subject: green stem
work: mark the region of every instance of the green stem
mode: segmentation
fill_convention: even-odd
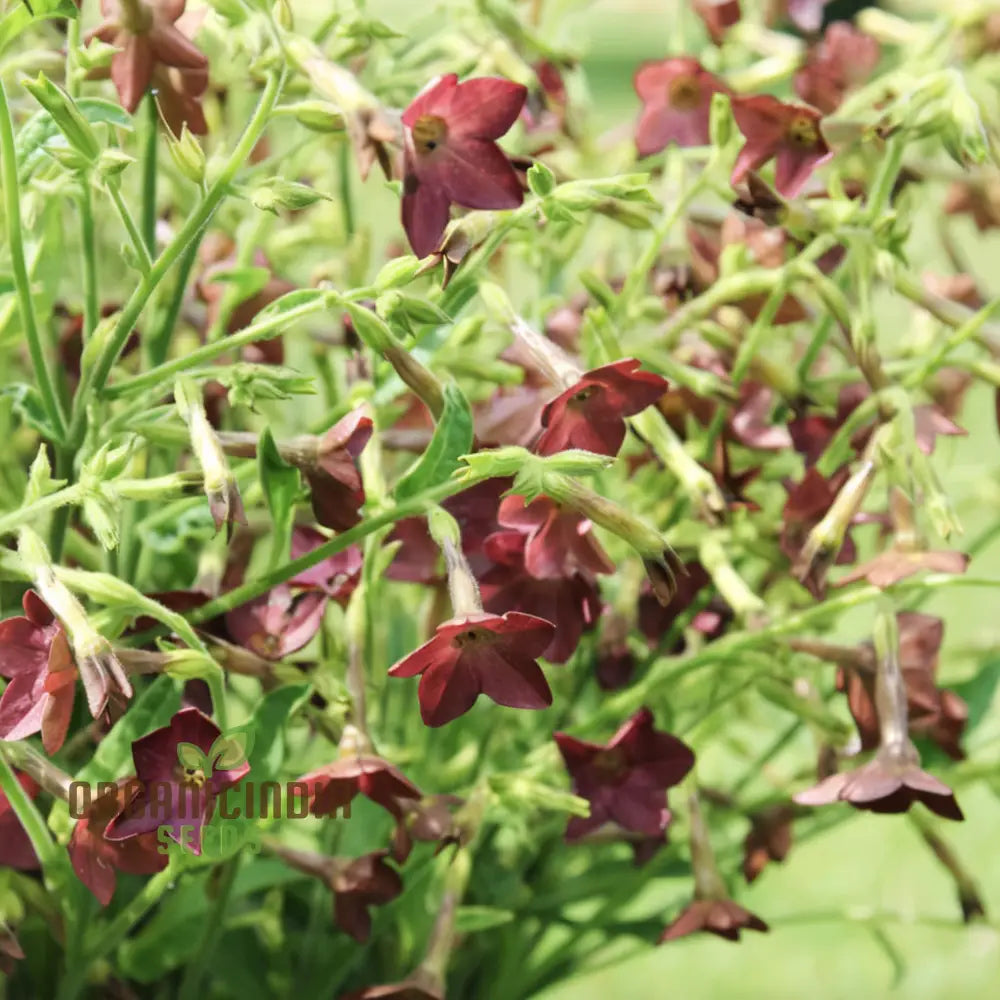
[[[13,534],[28,521],[32,521],[41,515],[64,506],[80,503],[84,497],[84,491],[80,484],[75,484],[57,491],[0,517],[0,537],[6,534]]]
[[[202,364],[210,363],[223,354],[259,340],[266,339],[295,322],[329,308],[329,302],[326,296],[319,295],[315,299],[275,316],[255,322],[236,333],[206,345],[184,356],[162,364],[148,371],[108,387],[103,394],[108,399],[150,389],[170,380],[177,374]]]
[[[355,231],[355,223],[351,184],[351,174],[353,167],[350,159],[351,155],[350,144],[342,141],[340,148],[340,155],[338,167],[339,175],[339,191],[344,223],[345,235],[349,241],[353,236]]]
[[[156,196],[157,174],[157,143],[159,122],[156,101],[151,93],[145,97],[146,127],[145,145],[143,150],[142,205],[142,240],[149,254],[154,255],[156,251],[156,227],[157,215]]]
[[[84,282],[84,320],[83,339],[84,345],[97,326],[99,315],[99,308],[97,270],[97,251],[94,222],[92,193],[88,176],[84,174],[80,177],[81,189],[79,202],[81,235],[82,263]]]
[[[12,121],[5,91],[0,82],[0,180],[2,184],[8,244],[10,248],[12,270],[17,293],[20,315],[40,395],[56,440],[60,442],[66,440],[67,430],[64,415],[45,356],[35,314],[25,256],[20,208],[20,195]]]
[[[177,270],[176,281],[171,298],[158,329],[148,340],[148,363],[153,371],[165,361],[173,333],[182,309],[189,279],[200,249],[202,234],[198,233],[182,254]]]
[[[106,183],[106,188],[115,206],[117,212],[125,228],[143,276],[148,276],[153,265],[150,251],[128,207],[124,201],[117,181],[112,179]]]
[[[224,864],[222,877],[217,886],[216,895],[205,923],[197,953],[186,969],[177,995],[179,1000],[194,1000],[199,996],[202,980],[220,938],[224,930],[226,910],[230,901],[240,862],[240,856],[238,853]]]
[[[105,347],[93,368],[84,374],[76,396],[69,434],[70,442],[77,445],[82,441],[86,428],[86,414],[91,395],[102,390],[149,297],[190,243],[201,232],[230,190],[233,181],[265,128],[284,81],[284,73],[273,73],[269,77],[257,107],[242,137],[222,170],[195,211],[188,218],[175,238],[165,249],[148,273],[144,275],[123,309]]]

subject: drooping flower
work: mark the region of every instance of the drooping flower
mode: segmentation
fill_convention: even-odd
[[[830,114],[837,110],[848,90],[866,80],[878,64],[880,52],[878,41],[846,22],[835,22],[827,28],[822,40],[808,51],[805,64],[794,76],[794,88],[799,97],[825,114]]]
[[[54,754],[62,747],[71,717],[78,674],[65,631],[39,596],[30,590],[24,594],[22,602],[25,615],[0,621],[0,675],[10,680],[0,699],[0,738],[13,741],[41,732],[45,753]]]
[[[939,651],[942,643],[944,624],[941,619],[915,612],[902,612],[897,615],[899,642],[899,664],[906,690],[908,729],[913,736],[927,736],[954,760],[965,758],[960,742],[968,718],[968,709],[964,701],[952,691],[938,688],[935,680],[939,662]],[[851,648],[864,661],[856,665],[845,658],[838,671],[836,686],[847,694],[848,706],[857,728],[863,750],[873,750],[879,743],[879,721],[875,700],[875,679],[871,667],[875,659],[870,644]]]
[[[783,802],[766,808],[750,817],[751,827],[743,841],[743,874],[748,883],[753,882],[770,862],[784,862],[792,846],[792,822],[795,816],[795,809]]]
[[[185,0],[101,0],[101,10],[104,20],[91,35],[120,49],[112,58],[110,73],[123,107],[132,114],[153,82],[154,74],[159,67],[204,74],[206,86],[208,62],[205,56],[176,25],[185,8]]]
[[[40,866],[30,839],[20,822],[5,794],[0,789],[0,867],[8,867],[21,870],[32,871]],[[27,774],[15,772],[16,777],[21,786],[33,800],[38,793],[39,785]]]
[[[610,574],[614,572],[614,565],[594,535],[591,522],[571,508],[567,508],[542,495],[525,504],[526,498],[516,494],[505,497],[500,503],[497,518],[501,526],[517,530],[525,535],[524,564],[528,573],[537,578],[567,578],[578,572],[597,574]]]
[[[665,930],[660,939],[661,943],[674,940],[701,931],[709,932],[733,942],[739,941],[741,931],[748,930],[767,932],[769,928],[766,922],[730,899],[705,899],[692,901]]]
[[[904,813],[916,802],[921,802],[930,810],[943,818],[959,821],[965,819],[952,791],[949,787],[920,768],[920,759],[912,743],[907,742],[882,745],[874,759],[857,770],[832,775],[813,787],[795,795],[793,800],[802,805],[817,806],[845,800],[857,809],[880,813]]]
[[[703,21],[711,39],[716,45],[722,45],[727,29],[739,22],[741,15],[741,8],[739,0],[692,0],[694,10]]]
[[[528,572],[525,565],[526,536],[518,531],[500,531],[488,537],[484,545],[484,553],[493,563],[478,576],[485,610],[497,614],[521,612],[542,617],[554,626],[549,642],[539,653],[553,663],[565,663],[577,648],[583,632],[592,628],[600,616],[602,605],[598,588],[592,574],[577,572],[568,577],[537,578]]]
[[[588,800],[592,809],[589,818],[573,817],[567,826],[566,840],[576,840],[597,829],[607,822],[614,822],[624,829],[648,836],[659,836],[664,832],[670,820],[666,794],[667,789],[679,783],[694,765],[694,754],[688,746],[674,736],[654,729],[652,712],[644,707],[627,720],[606,745],[583,741],[562,732],[553,734],[572,779],[574,793]]]
[[[629,620],[619,612],[606,608],[603,617],[604,624],[598,641],[597,660],[595,667],[595,678],[600,688],[605,691],[621,690],[631,682],[636,666],[635,658],[628,644]]]
[[[641,364],[637,359],[624,359],[584,373],[577,382],[546,404],[541,417],[543,431],[534,448],[539,455],[551,455],[567,449],[575,448],[612,456],[617,455],[626,435],[625,418],[637,414],[656,401],[667,390],[667,381],[657,374],[640,370]]]
[[[370,938],[372,920],[368,907],[386,904],[397,897],[403,892],[403,883],[399,873],[387,864],[388,851],[381,850],[367,854],[350,862],[340,862],[333,871],[330,883],[334,893],[334,907],[335,921],[338,927],[361,944]]]
[[[686,56],[642,64],[634,75],[633,85],[644,106],[635,129],[636,145],[639,156],[644,157],[660,151],[672,142],[683,147],[705,146],[710,143],[709,120],[712,101],[714,93],[730,93],[724,83],[708,71],[695,59]]]
[[[674,627],[678,618],[688,610],[711,584],[711,577],[698,561],[688,561],[676,576],[676,591],[670,602],[663,606],[649,588],[644,586],[640,592],[638,602],[638,624],[640,630],[650,644],[659,645]],[[708,638],[716,638],[727,622],[718,610],[707,607],[696,613],[690,625]],[[684,638],[679,634],[669,652],[680,652],[684,647]]]
[[[389,669],[389,675],[395,677],[421,676],[418,694],[422,719],[427,726],[437,727],[452,721],[470,710],[481,693],[499,704],[512,708],[543,709],[552,704],[552,693],[536,659],[548,648],[556,629],[551,622],[526,614],[510,612],[502,616],[486,613],[472,614],[439,625],[433,638]]]
[[[403,815],[403,803],[407,800],[420,800],[422,792],[388,761],[369,753],[350,753],[299,778],[298,782],[306,785],[311,816],[335,815],[343,810],[360,794],[386,809],[399,821]]]
[[[731,177],[731,183],[735,185],[746,179],[749,172],[754,171],[772,158],[776,159],[775,189],[785,197],[792,198],[800,193],[814,170],[831,159],[833,155],[821,133],[821,114],[810,107],[784,103],[770,95],[732,98],[732,107],[735,120],[746,141],[737,158]]]
[[[520,114],[528,94],[524,86],[499,78],[478,78],[459,84],[457,74],[446,74],[418,95],[403,114],[404,134],[404,170],[402,221],[410,243],[418,257],[425,257],[437,248],[449,220],[451,203],[474,209],[508,209],[520,206],[524,193],[514,168],[495,142],[509,130]]]
[[[139,786],[136,794],[106,828],[104,836],[108,841],[121,841],[166,829],[171,838],[200,856],[203,828],[210,820],[218,794],[241,780],[251,769],[246,761],[223,768],[216,767],[221,763],[218,741],[222,734],[218,727],[197,709],[187,708],[176,713],[168,724],[132,743],[132,754]],[[198,761],[192,760],[192,751],[197,751]]]
[[[117,782],[115,787],[94,799],[85,815],[77,820],[69,845],[69,854],[75,873],[104,907],[110,904],[116,888],[116,871],[137,875],[149,875],[163,870],[168,862],[168,856],[159,853],[159,843],[155,832],[146,833],[117,842],[106,838],[105,831],[110,821],[127,807],[137,788],[136,779],[130,778]]]

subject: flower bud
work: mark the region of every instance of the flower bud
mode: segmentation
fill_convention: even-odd
[[[250,195],[251,203],[259,209],[277,215],[279,209],[297,211],[308,207],[320,200],[331,200],[331,195],[318,191],[311,186],[274,177],[266,180],[254,188]]]
[[[176,405],[180,415],[188,427],[193,451],[203,474],[204,489],[209,501],[210,509],[218,531],[225,523],[230,529],[234,522],[247,523],[238,488],[217,437],[207,418],[200,390],[190,379],[181,378],[176,381],[174,392]]]
[[[197,139],[188,128],[186,122],[182,126],[180,138],[174,138],[168,131],[168,147],[172,158],[180,173],[189,180],[199,185],[203,183],[205,179],[206,159],[204,151]]]
[[[530,190],[537,196],[543,198],[551,194],[556,186],[555,174],[542,162],[536,162],[528,169],[527,178]]]
[[[131,164],[135,162],[134,158],[117,149],[106,149],[101,153],[96,167],[102,178],[106,180],[119,175]]]
[[[81,162],[85,165],[94,163],[100,154],[101,146],[91,125],[84,117],[68,94],[49,80],[41,72],[35,81],[24,81],[24,86],[49,114],[72,148],[82,158]]]
[[[299,102],[289,106],[298,122],[311,131],[327,134],[343,132],[346,127],[345,119],[336,106],[329,102],[317,100]]]

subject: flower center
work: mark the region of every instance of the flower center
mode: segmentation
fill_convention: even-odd
[[[628,763],[623,754],[618,748],[601,750],[594,758],[593,765],[605,780],[611,782],[617,782],[625,776],[629,769]]]
[[[668,87],[668,101],[672,108],[683,111],[691,111],[697,107],[701,98],[701,89],[696,78],[692,75],[682,75],[672,80]]]
[[[419,117],[413,126],[411,132],[417,152],[425,155],[431,153],[443,142],[447,135],[447,125],[442,117],[431,115],[424,115]]]
[[[188,787],[195,787],[200,789],[204,787],[207,781],[207,777],[204,771],[201,767],[188,768],[188,767],[179,766],[177,770],[180,783]]]
[[[786,129],[786,138],[790,144],[802,148],[810,148],[816,146],[819,140],[819,133],[815,121],[805,115],[798,115],[790,121]]]
[[[586,386],[582,388],[572,396],[572,402],[580,404],[584,403],[595,393],[597,386]]]
[[[460,649],[487,640],[492,634],[487,630],[474,628],[470,628],[454,637],[453,641]]]

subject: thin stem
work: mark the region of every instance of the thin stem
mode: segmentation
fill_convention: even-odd
[[[151,294],[191,242],[205,226],[230,190],[232,182],[265,128],[284,81],[284,72],[270,75],[257,107],[244,133],[223,169],[197,208],[188,218],[175,238],[165,249],[148,273],[144,275],[123,309],[105,348],[94,366],[82,379],[75,400],[69,435],[71,443],[78,444],[83,438],[86,426],[86,414],[91,395],[103,389],[110,373]]]
[[[203,233],[198,233],[184,251],[177,268],[176,281],[169,303],[158,328],[152,336],[148,337],[148,362],[151,370],[155,371],[157,366],[163,365],[168,353],[170,342],[182,308],[191,272],[197,259]],[[106,391],[106,395],[113,389],[120,388],[116,386]]]
[[[84,345],[96,328],[99,315],[99,306],[97,272],[98,268],[92,194],[89,177],[85,173],[80,177],[81,185],[79,203],[81,234],[82,266],[84,281],[84,322],[83,337]]]
[[[200,995],[201,983],[214,951],[225,928],[225,915],[233,890],[240,863],[240,857],[238,853],[224,864],[222,876],[217,886],[216,895],[205,923],[197,953],[191,962],[187,965],[178,994],[178,1000],[193,1000]]]
[[[123,198],[118,184],[115,180],[111,180],[105,185],[125,229],[137,259],[139,267],[144,276],[149,274],[152,267],[152,258],[137,224]]]
[[[2,182],[8,244],[10,248],[12,270],[17,293],[20,315],[40,395],[55,437],[60,442],[66,440],[67,430],[64,415],[45,356],[35,314],[25,256],[20,208],[20,195],[13,128],[6,92],[0,82],[0,178]]]
[[[83,487],[79,484],[74,484],[37,500],[16,510],[10,512],[0,517],[0,537],[6,534],[13,534],[28,521],[33,521],[39,516],[61,507],[82,502],[84,495]]]
[[[12,753],[12,748],[0,740],[0,790],[5,796],[18,820],[28,837],[43,869],[54,861],[59,850],[53,841],[43,817],[28,794],[17,779],[8,758]]]
[[[157,168],[157,145],[159,121],[155,97],[150,93],[145,97],[146,125],[145,145],[143,151],[142,218],[142,240],[151,257],[156,251],[156,223],[157,219],[156,202]]]

